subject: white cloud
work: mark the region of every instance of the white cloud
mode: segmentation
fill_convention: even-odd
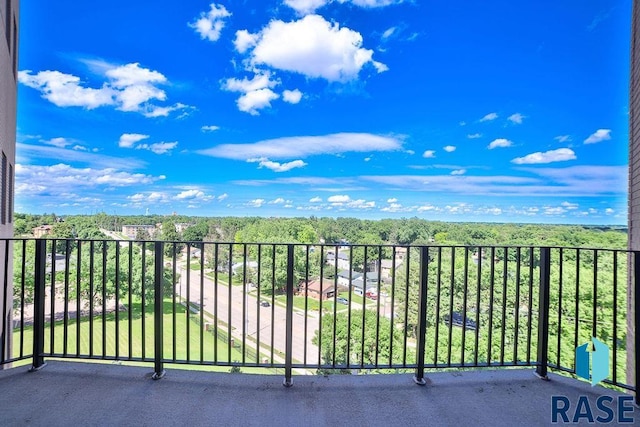
[[[223,193],[223,194],[217,197],[217,200],[219,201],[226,200],[224,199],[228,198],[228,194],[227,193]]]
[[[268,88],[264,88],[248,92],[239,97],[236,103],[240,111],[246,112],[252,115],[259,115],[259,110],[264,108],[271,107],[271,102],[280,96]]]
[[[16,152],[17,162],[22,164],[33,163],[31,159],[41,159],[41,161],[49,161],[54,158],[58,161],[74,162],[80,162],[96,168],[108,168],[116,165],[123,169],[136,169],[146,167],[145,163],[137,159],[124,158],[123,156],[115,157],[95,153],[95,148],[91,153],[85,150],[79,150],[49,146],[36,145],[17,143]]]
[[[154,111],[154,107],[147,104],[149,100],[156,99],[162,101],[166,100],[166,93],[153,84],[166,83],[166,77],[159,72],[140,67],[138,63],[131,63],[123,66],[113,68],[106,71],[106,75],[112,80],[111,87],[116,89],[114,96],[119,110],[124,111],[140,112],[156,116],[165,114],[158,114]]]
[[[552,207],[546,206],[548,207],[544,207],[543,214],[548,215],[561,215],[565,213],[566,213],[566,209],[562,207]]]
[[[137,207],[141,207],[147,203],[167,203],[171,201],[169,195],[163,192],[149,192],[147,193],[137,193],[133,195],[126,197]]]
[[[516,164],[539,164],[563,161],[574,160],[577,158],[573,150],[566,148],[562,148],[560,149],[552,150],[544,152],[537,152],[526,155],[526,156],[513,159],[512,162]]]
[[[147,150],[159,155],[168,153],[175,148],[178,144],[178,142],[159,142],[161,143],[145,144],[141,144],[135,147],[137,149],[142,149]]]
[[[48,140],[41,140],[42,143],[49,145],[60,148],[64,148],[73,143],[72,142],[72,141],[62,137],[58,137]]]
[[[118,142],[119,147],[126,148],[142,149],[154,152],[156,154],[166,154],[175,148],[178,144],[178,142],[162,142],[150,144],[137,144],[141,141],[149,138],[149,135],[139,134],[131,133],[133,134],[122,134]]]
[[[432,205],[424,205],[417,208],[418,213],[419,212],[422,212],[434,210],[438,210],[438,208]]]
[[[386,66],[372,59],[373,50],[362,48],[362,34],[345,27],[340,28],[339,24],[329,22],[319,15],[308,15],[299,20],[285,23],[279,20],[273,20],[257,34],[242,34],[235,47],[249,51],[249,63],[254,66],[266,65],[275,69],[299,73],[307,77],[344,82],[357,79],[359,73],[366,64],[372,64],[379,73],[387,70]]]
[[[234,45],[237,51],[242,54],[243,53],[250,48],[255,46],[258,39],[258,35],[249,33],[247,30],[240,30],[236,32],[236,37],[234,41]]]
[[[519,113],[515,113],[508,117],[508,120],[515,124],[522,124],[523,120],[526,116],[523,115]]]
[[[471,139],[475,139],[483,137],[482,136],[482,134],[478,133],[474,133],[476,134],[469,134],[468,133],[467,138]]]
[[[339,133],[321,136],[308,136],[286,137],[247,144],[224,144],[208,149],[198,151],[200,154],[223,158],[240,160],[270,158],[268,159],[280,159],[303,158],[315,155],[330,154],[334,155],[349,152],[393,151],[401,149],[402,143],[401,138],[363,133]]]
[[[122,134],[118,142],[118,146],[124,148],[131,148],[138,142],[145,139],[149,138],[149,135],[132,133],[130,134]]]
[[[395,203],[390,203],[389,205],[381,208],[381,211],[386,212],[398,212],[403,210],[403,208],[401,204]]]
[[[382,35],[382,39],[386,39],[393,35],[396,30],[396,27],[391,27],[385,31],[384,32]]]
[[[212,132],[220,129],[220,127],[215,125],[204,125],[206,126],[202,126],[201,129],[204,132]]]
[[[225,80],[222,85],[223,89],[228,91],[241,92],[246,93],[266,88],[271,88],[277,85],[278,81],[271,80],[271,73],[267,71],[259,71],[254,73],[254,77],[251,79],[244,78],[241,80],[234,78],[230,78]]]
[[[513,145],[512,141],[502,138],[498,138],[500,139],[496,139],[493,141],[488,145],[488,149],[503,148],[510,147]]]
[[[141,113],[147,117],[167,116],[171,111],[190,108],[183,104],[178,103],[172,106],[161,107],[150,103],[151,100],[165,101],[168,95],[156,85],[168,83],[166,77],[159,72],[145,68],[140,67],[139,63],[131,63],[121,66],[117,66],[101,62],[100,68],[108,79],[100,88],[88,88],[83,86],[79,77],[55,71],[42,71],[32,75],[30,70],[21,71],[17,74],[19,82],[41,92],[43,97],[58,107],[83,107],[87,109],[92,109],[103,106],[112,106],[121,111]]]
[[[458,170],[453,170],[451,173],[451,175],[462,175],[466,173],[466,169],[456,169]]]
[[[572,140],[570,136],[571,135],[560,135],[562,136],[558,136],[554,137],[554,140],[556,140],[560,142],[561,143],[569,142]]]
[[[217,41],[219,39],[221,32],[225,25],[225,18],[232,16],[223,5],[218,5],[214,3],[211,3],[209,12],[201,12],[200,17],[194,22],[188,25],[197,32],[203,40],[206,39],[213,42]]]
[[[305,167],[308,164],[301,160],[297,160],[285,163],[280,163],[272,161],[266,158],[257,158],[255,159],[249,159],[246,161],[254,163],[257,162],[260,168],[267,168],[275,172],[285,172],[295,168]]]
[[[285,199],[281,197],[279,197],[273,200],[268,202],[270,204],[283,204],[285,203]]]
[[[28,182],[31,188],[41,188],[45,191],[57,193],[76,187],[84,188],[101,186],[112,187],[119,187],[151,184],[166,177],[119,171],[114,168],[95,169],[91,168],[76,168],[63,163],[50,166],[43,166],[15,164],[16,182]]]
[[[326,200],[330,203],[336,204],[340,204],[347,203],[351,201],[351,198],[347,195],[333,195],[335,196],[331,196]]]
[[[305,15],[313,12],[317,9],[322,7],[326,4],[332,0],[284,0],[284,4],[290,7],[300,14]]]
[[[446,145],[448,146],[444,146],[443,149],[447,152],[452,152],[456,150],[456,147],[451,145]]]
[[[280,83],[271,79],[271,73],[259,71],[255,73],[253,79],[247,79],[246,77],[241,80],[234,78],[227,79],[221,84],[224,90],[243,93],[236,102],[239,110],[245,112],[255,115],[259,114],[258,110],[271,106],[271,101],[280,97],[270,89]]]
[[[610,135],[611,131],[610,129],[598,129],[598,130],[589,136],[584,142],[586,144],[591,144],[600,142],[611,139]]]
[[[377,185],[383,185],[387,188],[408,191],[428,192],[435,194],[457,194],[479,196],[497,196],[514,195],[532,197],[536,196],[569,197],[620,194],[626,190],[624,168],[602,168],[598,167],[574,168],[522,168],[534,176],[482,176],[466,175],[462,176],[440,175],[409,175],[363,176],[359,177],[360,181],[373,183]]]
[[[355,200],[348,202],[346,206],[350,208],[359,209],[370,209],[375,207],[375,201],[367,201],[363,199],[357,199],[359,200]]]
[[[396,203],[398,200],[395,198],[391,198],[387,200],[387,203]]]
[[[140,111],[144,116],[149,118],[160,117],[164,117],[168,116],[171,112],[181,110],[191,110],[195,108],[181,103],[177,103],[171,106],[163,106],[165,107],[148,105],[141,109]],[[188,115],[188,111],[185,111],[176,118],[180,119]]]
[[[322,198],[318,197],[314,197],[309,200],[309,202],[313,203],[317,203],[322,202]]]
[[[205,193],[203,191],[195,189],[189,189],[191,190],[187,190],[183,191],[175,196],[175,199],[179,200],[198,199],[205,197]]]
[[[262,206],[265,202],[265,199],[260,199],[254,199],[248,202],[249,206],[255,207],[258,208]]]
[[[486,115],[481,119],[480,118],[480,122],[489,121],[490,121],[494,120],[498,118],[498,114],[494,112],[493,112]]]
[[[579,206],[578,204],[565,201],[561,203],[561,206],[565,208],[570,210],[574,210],[578,208]]]
[[[614,209],[610,208],[606,208],[608,209],[605,209],[605,214],[610,215],[614,213],[615,212]]]
[[[382,7],[402,3],[403,0],[338,0],[341,4],[349,1],[355,5],[365,8],[375,8]]]
[[[341,3],[351,3],[356,6],[364,8],[376,8],[402,3],[403,0],[284,0],[283,3],[295,10],[298,14],[303,15],[315,12],[318,9],[334,1]]]
[[[18,78],[19,82],[27,86],[40,91],[43,97],[55,105],[61,107],[66,107],[77,106],[92,109],[102,106],[111,105],[115,104],[114,97],[114,90],[105,85],[98,89],[82,87],[80,78],[69,74],[65,74],[57,71],[41,71],[34,75],[31,74],[31,70],[26,70],[18,72]]]
[[[296,89],[294,90],[284,90],[282,94],[283,100],[288,103],[295,104],[299,103],[302,97],[302,93],[300,90]]]
[[[434,158],[435,156],[435,150],[427,150],[423,153],[422,157],[427,158]]]
[[[167,79],[164,75],[156,71],[140,67],[138,63],[130,63],[126,65],[108,69],[105,74],[112,79],[111,86],[118,88],[124,88],[135,87],[138,85],[147,85],[153,83],[165,83]]]

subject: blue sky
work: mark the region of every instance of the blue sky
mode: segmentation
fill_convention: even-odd
[[[208,216],[353,216],[361,218],[419,217],[432,220],[605,224],[626,224],[627,197],[630,0],[514,1],[311,0],[150,2],[113,0],[101,3],[60,0],[55,6],[26,2],[21,4],[16,183],[16,211],[29,213],[88,214],[102,211],[113,214],[173,213]]]

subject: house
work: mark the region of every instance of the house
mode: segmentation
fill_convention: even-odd
[[[392,259],[384,259],[380,260],[376,259],[369,262],[367,267],[367,271],[377,274],[380,270],[380,276],[382,280],[387,280],[392,277],[394,268],[397,269],[403,264],[406,256],[407,247],[395,247],[395,266]]]
[[[232,265],[232,272],[235,276],[235,274],[240,274],[242,273],[244,268],[249,269],[257,269],[259,264],[255,261],[248,261],[246,260],[243,262],[236,263]]]
[[[352,281],[351,284],[354,293],[358,295],[362,295],[365,293],[377,293],[380,284],[377,280],[377,277],[366,277],[366,286],[365,283],[364,276],[359,278]]]
[[[407,255],[407,252],[408,248],[406,247],[395,247],[395,254],[396,264],[398,264],[398,261],[404,261]]]
[[[360,273],[355,271],[351,271],[347,270],[342,270],[338,272],[337,280],[338,284],[343,286],[348,287],[351,279],[351,281],[362,277],[362,273]]]
[[[35,238],[41,238],[51,233],[53,227],[50,225],[43,225],[34,228],[33,227],[32,232]]]
[[[186,257],[187,255],[191,258],[200,258],[201,256],[201,249],[197,247],[191,246],[189,248],[189,252],[186,245],[182,250],[183,253]]]
[[[122,233],[126,236],[131,239],[135,239],[138,235],[138,233],[142,231],[146,231],[151,238],[156,232],[156,227],[153,225],[122,225]]]
[[[47,252],[46,257],[46,272],[51,273],[54,267],[56,272],[61,272],[65,271],[66,267],[66,255],[62,253],[56,253],[53,257],[52,261],[52,254]]]
[[[348,253],[343,251],[338,251],[337,258],[337,265],[338,269],[343,270],[348,270],[350,267],[350,262]],[[327,265],[336,266],[336,255],[334,251],[328,251],[326,256],[325,261]]]
[[[315,299],[319,299],[326,300],[335,296],[336,288],[336,282],[333,280],[324,278],[321,282],[320,279],[315,279],[307,282],[303,282],[299,288],[298,294],[302,296],[306,295]],[[337,291],[339,292],[348,290],[348,287],[337,284]]]
[[[192,223],[175,223],[175,228],[177,232],[181,234],[182,233],[188,228],[196,224]]]

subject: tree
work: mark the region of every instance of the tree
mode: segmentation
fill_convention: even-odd
[[[196,224],[189,227],[184,230],[182,238],[188,242],[199,242],[203,241],[206,236],[207,236],[209,232],[209,228],[207,222],[201,221]]]
[[[380,364],[388,364],[390,360],[394,364],[402,362],[403,352],[403,340],[401,331],[393,327],[390,320],[379,316],[374,310],[352,310],[350,324],[348,315],[344,313],[337,313],[335,319],[332,314],[322,316],[322,329],[316,332],[312,342],[319,347],[324,363],[344,367],[355,367]]]
[[[135,240],[138,241],[147,241],[151,240],[151,237],[147,229],[143,228],[138,228],[136,232],[136,235]]]
[[[184,247],[184,244],[179,242],[181,238],[180,234],[177,232],[174,221],[170,220],[167,220],[162,223],[162,228],[161,239],[168,243],[164,245],[164,251],[166,256],[172,256],[181,252]]]

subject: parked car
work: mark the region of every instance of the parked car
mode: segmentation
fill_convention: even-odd
[[[336,301],[341,304],[348,305],[348,299],[342,297],[338,297],[337,299],[336,297]]]
[[[260,306],[265,307],[270,307],[270,303],[269,302],[265,300],[261,300],[260,302]]]
[[[465,320],[464,316],[458,312],[453,312],[451,315],[447,314],[442,318],[447,327],[450,323],[454,326],[463,327],[468,330],[477,330],[477,325],[475,321],[467,316]]]
[[[366,295],[366,297],[371,299],[373,300],[377,300],[378,298],[378,297],[377,293],[371,291],[367,291],[365,295]]]

